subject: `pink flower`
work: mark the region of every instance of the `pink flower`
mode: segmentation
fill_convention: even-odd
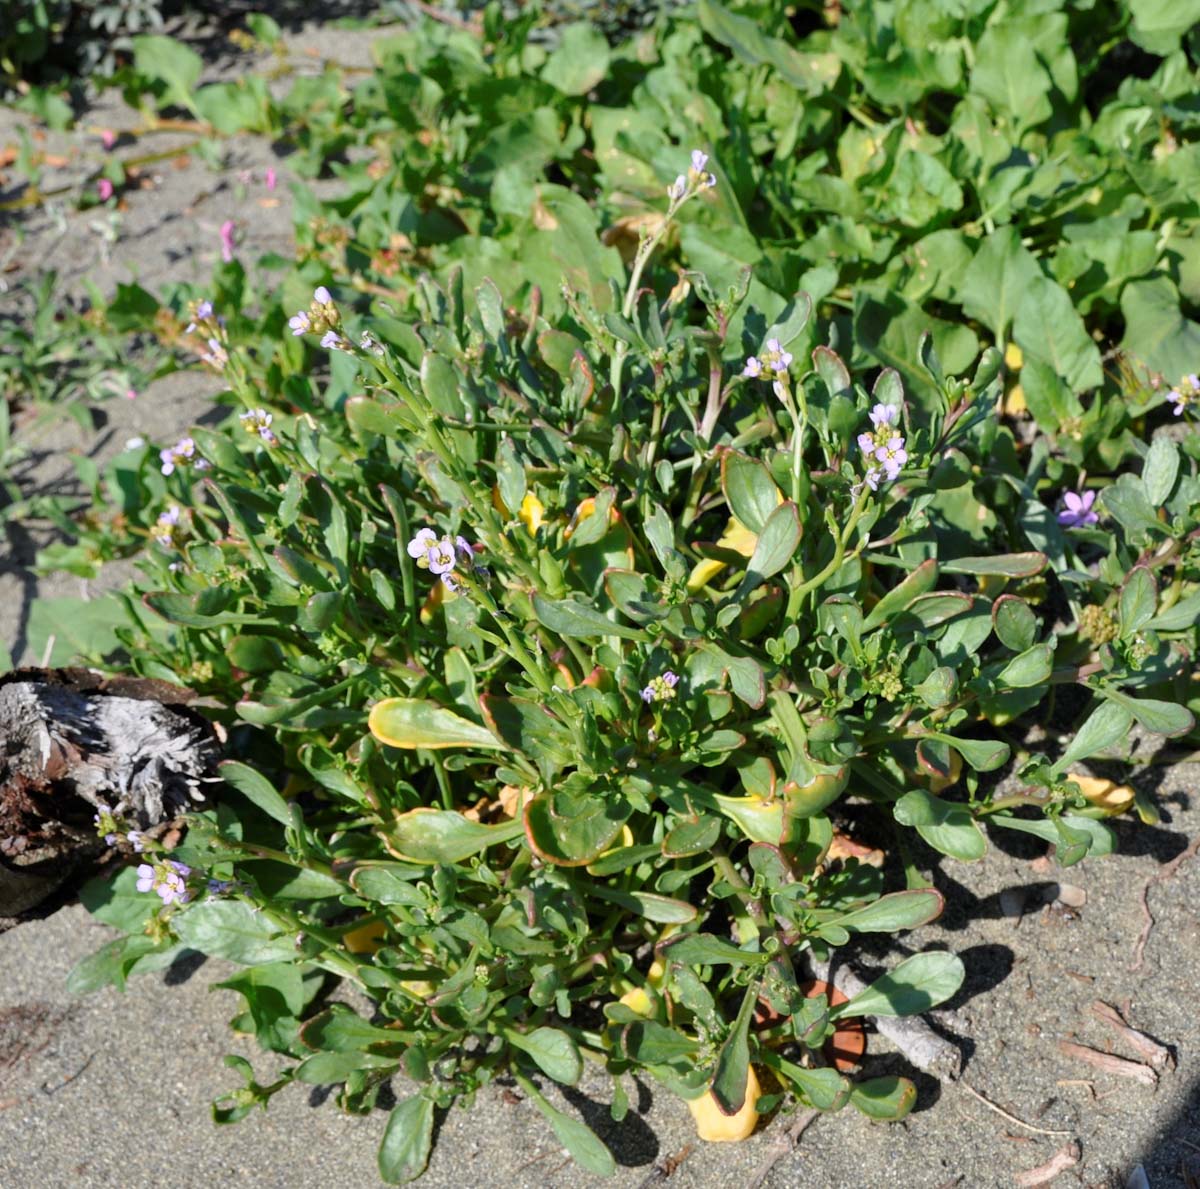
[[[105,128],[100,131],[100,137],[105,150],[112,150],[117,138],[116,133],[111,129]]]
[[[97,184],[97,191],[101,201],[106,202],[111,199],[114,193],[114,187],[112,182],[106,178],[101,178]]]
[[[1088,490],[1081,493],[1065,492],[1063,496],[1064,508],[1058,512],[1057,518],[1060,525],[1070,528],[1084,527],[1097,523],[1099,518],[1093,507],[1096,497],[1096,491]]]
[[[221,253],[223,261],[227,263],[234,261],[234,246],[235,222],[227,219],[220,227]]]
[[[277,183],[277,176],[274,167],[268,167],[265,172],[265,183],[267,191],[274,191]]]

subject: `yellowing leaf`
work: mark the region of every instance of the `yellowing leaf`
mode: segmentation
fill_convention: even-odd
[[[1134,803],[1135,793],[1131,787],[1117,785],[1115,781],[1074,773],[1067,773],[1065,779],[1078,785],[1083,796],[1093,805],[1103,810],[1107,816],[1115,816],[1126,811]]]
[[[504,749],[508,746],[485,728],[431,702],[418,699],[390,698],[377,703],[371,710],[368,721],[370,731],[380,742],[393,747],[408,749],[422,748],[441,749],[452,747],[467,747]]]
[[[711,1090],[707,1091],[699,1097],[688,1101],[688,1106],[695,1122],[698,1136],[707,1142],[736,1142],[746,1139],[753,1133],[759,1118],[756,1106],[761,1090],[754,1068],[750,1066],[747,1071],[747,1083],[744,1104],[734,1116],[725,1115],[718,1106]]]
[[[545,508],[541,501],[531,492],[527,492],[523,499],[517,516],[525,525],[530,535],[536,537],[537,532],[544,521]]]

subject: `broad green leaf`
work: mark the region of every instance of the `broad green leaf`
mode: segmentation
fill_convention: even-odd
[[[587,1171],[606,1177],[615,1174],[615,1163],[609,1150],[591,1129],[578,1120],[559,1111],[548,1103],[530,1084],[523,1082],[535,1106],[550,1124],[558,1140],[578,1164]]]
[[[1163,56],[1174,53],[1180,46],[1180,40],[1200,23],[1200,0],[1128,0],[1128,9],[1132,18],[1129,35],[1136,44],[1150,53]]]
[[[1076,815],[1064,814],[1061,819],[1071,831],[1086,834],[1089,840],[1089,853],[1099,857],[1112,853],[1116,843],[1115,835],[1111,828],[1102,822]],[[1008,814],[997,813],[988,815],[985,819],[989,824],[1030,834],[1054,844],[1057,850],[1062,841],[1062,837],[1054,821],[1043,818],[1031,819],[1017,818]]]
[[[587,888],[587,894],[601,900],[620,905],[635,914],[657,923],[672,924],[688,923],[695,920],[698,914],[697,909],[686,901],[649,892],[624,890],[597,884]],[[593,871],[595,865],[589,864],[589,872]]]
[[[747,568],[746,580],[742,587],[757,586],[764,580],[783,570],[793,559],[801,539],[801,525],[796,505],[789,501],[774,509],[763,526]]]
[[[897,932],[919,927],[941,916],[945,903],[942,894],[933,889],[920,889],[887,894],[870,904],[834,919],[834,923],[845,929],[855,932]]]
[[[565,1032],[556,1028],[540,1026],[527,1033],[522,1033],[515,1029],[506,1029],[504,1035],[510,1044],[529,1055],[545,1074],[561,1084],[572,1086],[577,1084],[583,1072],[583,1061],[575,1041]]]
[[[879,600],[863,622],[864,633],[883,625],[892,616],[904,609],[919,596],[931,590],[937,581],[939,569],[937,561],[931,558],[921,563],[902,581]]]
[[[1002,595],[993,605],[992,612],[993,626],[997,636],[1004,645],[1016,652],[1023,652],[1032,647],[1037,631],[1037,620],[1033,611],[1024,600],[1014,595]]]
[[[713,1096],[720,1110],[727,1115],[736,1115],[745,1104],[748,1087],[749,1065],[749,1031],[759,993],[759,982],[754,982],[747,986],[737,1017],[718,1055],[712,1085]]]
[[[1194,716],[1186,707],[1178,703],[1148,698],[1134,697],[1112,687],[1101,687],[1097,692],[1114,704],[1128,712],[1146,730],[1156,734],[1172,737],[1188,733],[1195,725]]]
[[[1064,753],[1052,767],[1051,772],[1057,777],[1071,768],[1074,764],[1097,755],[1121,743],[1126,739],[1134,718],[1128,709],[1114,701],[1104,701],[1095,708],[1076,734]]]
[[[1041,274],[1036,258],[1022,245],[1017,228],[1010,224],[998,228],[985,239],[961,279],[959,297],[965,313],[988,326],[998,343],[1003,343],[1015,313],[1028,287]]]
[[[559,29],[558,43],[543,67],[541,78],[566,95],[583,96],[603,80],[608,70],[610,51],[608,41],[596,26],[587,22],[578,22]]]
[[[982,772],[991,771],[1004,765],[1010,756],[1010,747],[1001,740],[982,740],[961,738],[938,734],[933,737],[940,739],[958,751],[967,764],[975,770]]]
[[[997,676],[997,683],[1010,688],[1026,688],[1040,685],[1047,681],[1053,670],[1055,646],[1053,640],[1033,646],[1009,661]]]
[[[920,836],[931,846],[950,857],[966,862],[977,861],[986,854],[986,839],[970,811],[959,804],[945,801],[922,790],[913,790],[901,797],[893,806],[893,814],[899,823],[915,828]]]
[[[79,890],[80,901],[92,916],[105,923],[130,934],[141,934],[151,914],[161,906],[161,899],[154,892],[139,892],[136,888],[138,876],[134,867],[122,867],[113,877],[99,876],[88,880]]]
[[[918,1099],[915,1085],[907,1078],[891,1075],[860,1081],[854,1084],[850,1097],[850,1103],[862,1113],[872,1119],[894,1121],[904,1118],[912,1109]]]
[[[549,630],[563,637],[591,639],[607,636],[618,636],[629,639],[642,640],[647,636],[643,630],[614,622],[592,607],[569,599],[550,600],[536,593],[533,598],[533,608],[538,621]]]
[[[1120,633],[1123,638],[1132,637],[1152,619],[1157,605],[1157,591],[1155,581],[1148,567],[1136,566],[1127,576],[1121,590],[1119,601],[1119,615]]]
[[[194,50],[175,38],[158,35],[133,37],[134,67],[137,72],[162,85],[164,105],[175,105],[197,114],[193,96],[203,69],[203,60]]]
[[[1146,629],[1157,631],[1175,631],[1188,630],[1200,622],[1200,592],[1184,599],[1165,610],[1161,611],[1145,625]]]
[[[981,557],[964,557],[942,562],[940,568],[942,573],[976,575],[974,576],[999,575],[1010,577],[1031,577],[1039,573],[1046,567],[1048,560],[1044,553],[1032,551],[1023,553],[1003,554]]]
[[[631,811],[627,802],[610,796],[564,792],[539,794],[524,805],[523,829],[530,845],[543,860],[559,866],[582,866],[594,861],[614,843]]]
[[[970,91],[984,98],[996,114],[1017,130],[1024,130],[1049,118],[1053,110],[1049,94],[1053,85],[1051,77],[1042,62],[1032,51],[1027,35],[1016,22],[1003,20],[988,28],[973,49],[974,64],[970,79]]]
[[[1028,361],[1043,362],[1075,393],[1097,388],[1104,381],[1099,349],[1089,335],[1068,293],[1056,282],[1046,276],[1038,276],[1028,285],[1017,308],[1012,334]]]
[[[419,1095],[401,1101],[391,1112],[378,1153],[378,1167],[381,1178],[385,1184],[403,1184],[415,1180],[423,1173],[427,1165],[432,1145],[434,1105],[430,1099]]]
[[[709,965],[740,965],[760,966],[769,961],[769,954],[744,950],[709,934],[685,933],[660,944],[658,954],[666,960],[694,966]]]
[[[782,494],[764,465],[759,461],[733,451],[725,451],[721,457],[722,488],[731,513],[740,523],[757,535],[761,532],[768,519],[783,500]]]
[[[1196,369],[1196,361],[1200,356],[1200,324],[1183,316],[1177,287],[1168,277],[1161,275],[1155,278],[1127,283],[1121,295],[1121,311],[1125,326],[1125,334],[1120,345],[1122,350],[1151,369],[1162,373],[1171,384]]]
[[[189,907],[174,918],[173,925],[179,940],[187,946],[211,957],[222,958],[249,966],[294,960],[297,955],[295,933],[288,931],[268,917],[264,911],[240,900],[206,899]]]
[[[356,867],[350,875],[350,886],[362,897],[380,904],[400,904],[412,906],[424,905],[428,898],[415,883],[415,878],[428,875],[425,869],[406,864],[382,862]]]
[[[522,834],[524,825],[518,820],[491,825],[474,822],[457,812],[425,808],[419,808],[398,815],[391,829],[383,831],[383,836],[389,847],[398,857],[417,863],[450,864],[459,862],[491,846],[512,841]]]
[[[219,768],[222,778],[240,792],[266,814],[284,826],[291,826],[293,822],[292,808],[263,775],[248,766],[237,761],[224,761]]]
[[[1160,507],[1165,503],[1175,485],[1180,466],[1179,447],[1166,433],[1159,433],[1152,441],[1143,465],[1142,477],[1148,500],[1152,507]]]
[[[908,958],[846,1003],[831,1008],[829,1014],[832,1019],[860,1016],[903,1016],[919,1014],[949,999],[958,991],[965,977],[965,970],[961,961],[956,955],[939,951],[931,951],[916,954]]]
[[[368,725],[373,735],[382,743],[402,749],[468,747],[505,750],[508,745],[484,727],[470,721],[431,701],[406,698],[389,698],[378,702],[370,711]]]

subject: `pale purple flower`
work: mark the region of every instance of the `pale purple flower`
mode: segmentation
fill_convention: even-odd
[[[202,350],[197,353],[201,361],[211,366],[216,370],[221,371],[228,363],[229,359],[227,351],[221,342],[216,337],[210,337],[207,341],[207,350]]]
[[[857,438],[857,443],[860,450],[865,457],[873,457],[876,446],[876,442],[873,435],[865,432],[859,434]]]
[[[277,439],[270,427],[273,420],[272,414],[262,409],[255,409],[238,415],[243,428],[248,432],[256,435],[268,445],[273,446],[277,444]]]
[[[196,456],[196,449],[194,441],[191,437],[183,437],[174,446],[160,449],[161,470],[164,475],[170,476],[178,466],[193,462]]]
[[[778,375],[786,372],[793,362],[793,355],[783,349],[778,339],[772,339],[767,342],[765,351],[768,360]]]
[[[203,299],[196,305],[196,318],[202,320],[207,319],[212,317],[214,310],[211,300],[207,299]]]
[[[384,355],[384,349],[369,331],[363,331],[360,340],[360,349],[380,357]]]
[[[427,527],[419,530],[416,534],[408,543],[406,548],[409,556],[417,560],[418,564],[421,568],[428,568],[428,554],[438,541],[437,533],[432,529]]]
[[[896,435],[889,438],[886,443],[876,448],[875,453],[875,459],[883,465],[888,480],[895,480],[908,458],[905,448],[905,440],[901,437]]]
[[[746,362],[742,374],[743,376],[751,378],[757,378],[761,376],[762,372],[762,363],[756,356],[750,356]]]
[[[328,289],[324,285],[317,287],[314,291],[314,301],[320,306],[332,305],[332,298]]]
[[[142,864],[138,866],[136,887],[139,892],[155,891],[160,897],[164,906],[174,903],[186,903],[191,897],[185,881],[192,873],[190,867],[178,861],[167,859],[153,864]]]
[[[687,180],[685,176],[681,174],[668,186],[667,191],[668,198],[674,201],[679,201],[685,196],[687,189]]]
[[[236,881],[211,878],[207,882],[207,890],[210,895],[224,895],[238,887]]]
[[[879,403],[872,408],[869,415],[871,422],[877,429],[889,425],[896,424],[897,410],[892,406]]]
[[[429,548],[427,554],[428,567],[432,573],[440,576],[448,573],[454,569],[456,560],[455,541],[447,535],[436,540]]]
[[[707,165],[708,159],[708,155],[700,150],[693,150],[691,154],[691,167],[696,173],[700,173],[704,171]]]
[[[775,397],[781,401],[786,401],[786,389],[783,383],[779,380],[772,381],[772,390]]]
[[[299,311],[289,319],[288,325],[291,329],[293,336],[301,336],[307,333],[311,330],[311,320],[307,311]]]
[[[1065,492],[1062,497],[1064,506],[1057,514],[1058,524],[1070,528],[1085,527],[1098,522],[1099,516],[1093,509],[1096,497],[1096,491],[1086,489],[1083,493]]]
[[[326,349],[348,350],[349,346],[348,342],[335,330],[330,329],[325,333],[320,341],[320,346]]]
[[[225,220],[219,230],[222,260],[226,263],[234,261],[234,238],[236,225],[233,220]]]
[[[130,845],[135,853],[141,853],[145,850],[144,835],[143,831],[133,830],[129,830],[126,836],[126,840]]]
[[[872,491],[877,491],[881,477],[880,469],[872,467],[867,470],[864,477],[864,481]]]
[[[640,696],[646,704],[662,701],[668,701],[675,698],[679,677],[675,672],[668,670],[662,674],[653,678],[646,687],[642,689]]]
[[[97,184],[97,191],[101,201],[106,202],[111,199],[114,193],[114,187],[112,181],[106,178],[100,178]]]
[[[179,524],[181,509],[173,504],[168,510],[160,514],[157,519],[158,531],[154,534],[154,538],[163,548],[170,548],[174,546],[174,530]]]
[[[1200,400],[1200,377],[1196,374],[1189,374],[1182,379],[1177,386],[1171,389],[1167,395],[1169,400],[1175,403],[1174,416],[1181,416],[1187,406]]]

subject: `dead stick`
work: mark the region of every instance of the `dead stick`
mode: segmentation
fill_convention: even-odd
[[[746,1189],[760,1189],[774,1166],[794,1149],[804,1132],[823,1112],[813,1109],[801,1114],[784,1135],[776,1140],[772,1151],[756,1171],[751,1181],[747,1183]]]
[[[878,1031],[895,1045],[909,1062],[918,1068],[936,1074],[956,1075],[961,1067],[961,1054],[955,1046],[935,1033],[921,1017],[882,1017],[872,1017]],[[805,957],[815,977],[832,984],[850,999],[865,990],[868,985],[848,967],[843,965],[833,968],[831,977],[831,963],[818,961],[810,954]]]
[[[1143,964],[1145,948],[1155,921],[1149,907],[1148,896],[1152,886],[1170,879],[1184,862],[1195,856],[1200,849],[1200,837],[1196,837],[1191,844],[1144,884],[1141,893],[1141,908],[1145,918],[1145,922],[1135,945],[1134,960],[1129,969],[1132,973],[1140,970]]]
[[[1014,1182],[1023,1189],[1031,1189],[1048,1184],[1062,1172],[1078,1164],[1081,1153],[1079,1144],[1073,1141],[1063,1147],[1045,1164],[1015,1175]]]
[[[1174,1065],[1174,1061],[1170,1050],[1144,1033],[1130,1026],[1116,1009],[1100,1000],[1095,1000],[1091,1006],[1092,1015],[1107,1023],[1156,1070],[1160,1071]]]
[[[959,1080],[959,1085],[978,1101],[1010,1122],[1036,1133],[1045,1135],[1064,1136],[1073,1134],[1070,1130],[1050,1129],[1040,1127],[1029,1123],[1001,1107],[965,1082]]]
[[[1158,1079],[1157,1073],[1147,1065],[1093,1049],[1087,1046],[1064,1040],[1059,1040],[1058,1049],[1065,1055],[1086,1063],[1106,1072],[1136,1080],[1145,1085],[1153,1087],[1157,1085]]]

